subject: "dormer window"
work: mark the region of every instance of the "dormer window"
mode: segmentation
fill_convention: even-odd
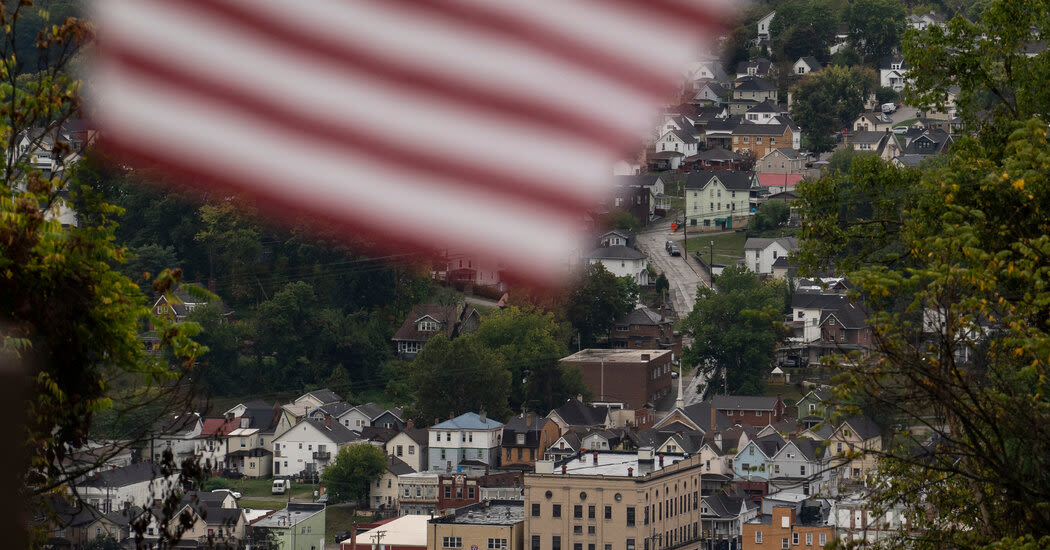
[[[418,331],[437,331],[439,327],[438,322],[432,319],[426,319],[418,322]]]

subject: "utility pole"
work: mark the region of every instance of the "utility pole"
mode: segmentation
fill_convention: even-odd
[[[382,538],[385,536],[386,531],[385,530],[379,531],[369,537],[374,541],[374,550],[381,550],[381,546],[380,546]]]
[[[711,239],[709,248],[710,252],[709,253],[709,267],[711,276],[713,282],[713,275],[714,275],[713,271],[714,267],[713,260],[713,249],[714,241]]]

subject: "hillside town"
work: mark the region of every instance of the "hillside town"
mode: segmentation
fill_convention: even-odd
[[[252,200],[240,196],[134,187],[133,180],[157,175],[124,167],[92,171],[94,191],[121,211],[108,239],[123,248],[112,262],[146,305],[130,340],[154,369],[147,385],[116,375],[98,396],[55,397],[48,405],[94,399],[82,425],[19,482],[32,489],[26,521],[38,549],[204,548],[306,550],[727,550],[862,547],[965,547],[995,515],[978,495],[997,494],[1033,514],[994,537],[1025,539],[1042,517],[1041,485],[1023,499],[1025,480],[998,488],[987,464],[969,465],[974,455],[1014,452],[1021,430],[997,427],[1045,404],[1042,343],[1017,343],[1045,322],[1044,286],[1046,239],[1041,169],[980,166],[1028,198],[976,201],[980,221],[999,203],[1004,210],[997,230],[949,231],[934,225],[966,218],[951,201],[988,191],[987,181],[961,190],[943,175],[956,175],[1000,113],[954,78],[934,89],[918,50],[957,52],[936,38],[979,24],[980,16],[949,2],[787,0],[755,4],[707,51],[697,52],[634,154],[609,167],[611,193],[576,220],[589,237],[564,261],[572,282],[547,294],[525,284],[501,260],[448,246],[427,255],[393,252],[367,238],[345,245],[335,229],[270,228]],[[82,150],[103,138],[88,119],[71,118],[50,129],[28,128],[13,136],[12,149],[41,178],[63,178],[86,164]],[[62,191],[46,219],[70,231],[104,218],[77,193]],[[1018,56],[1038,63],[1048,59],[1041,28],[1034,22]],[[1030,160],[1019,121],[995,153]],[[1014,277],[993,294],[990,272],[954,272],[977,264]],[[995,437],[972,437],[972,417],[988,414]],[[1016,379],[995,370],[999,360],[1023,363]],[[1014,211],[1023,246],[1005,238]],[[970,393],[986,384],[997,389],[987,403]],[[1009,401],[1020,387],[1037,394],[1029,401]]]

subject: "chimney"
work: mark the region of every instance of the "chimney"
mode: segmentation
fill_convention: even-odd
[[[713,433],[717,431],[717,427],[716,416],[717,412],[715,408],[711,402],[710,407],[710,429]]]
[[[566,464],[562,464],[561,468],[561,472],[563,475],[567,473],[567,466]]]
[[[440,419],[437,417],[435,417],[433,424],[434,425],[436,425],[440,423]]]
[[[664,455],[663,453],[659,453],[658,457],[659,459],[659,466],[662,467],[664,466]]]
[[[406,428],[410,429],[414,428],[414,423],[413,419],[408,419],[406,423]]]
[[[628,467],[627,474],[628,477],[633,477],[633,472],[634,468],[632,467]]]
[[[482,408],[479,415],[480,419],[483,423],[487,421],[487,412],[483,409]]]
[[[455,416],[453,411],[450,411],[449,415],[448,420],[453,420]]]
[[[332,426],[332,416],[330,415],[326,415],[325,420],[326,427],[330,430],[331,430]]]
[[[598,462],[598,451],[596,450],[594,451],[593,452],[593,460],[594,464],[597,464]]]

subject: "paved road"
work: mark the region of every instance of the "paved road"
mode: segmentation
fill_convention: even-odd
[[[660,272],[664,273],[668,280],[671,301],[679,318],[683,318],[691,312],[696,300],[697,285],[703,284],[697,270],[683,257],[671,257],[665,249],[666,240],[672,240],[682,248],[682,233],[670,233],[671,220],[666,219],[649,226],[644,232],[637,234],[636,246],[648,255],[650,263]]]

